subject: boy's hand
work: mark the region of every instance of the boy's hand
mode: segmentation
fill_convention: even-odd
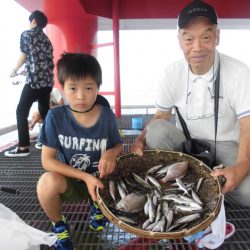
[[[94,176],[90,174],[84,173],[87,175],[84,179],[85,182],[87,186],[89,193],[91,197],[94,202],[97,201],[96,191],[96,187],[98,187],[102,189],[104,188],[104,186],[102,182]]]
[[[116,164],[116,158],[113,154],[112,151],[108,150],[107,150],[102,156],[99,162],[98,169],[100,174],[100,178],[102,178],[110,174],[114,171]]]

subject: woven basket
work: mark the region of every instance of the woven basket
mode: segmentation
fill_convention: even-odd
[[[157,239],[175,239],[184,237],[195,233],[208,227],[214,220],[217,216],[220,210],[222,200],[221,187],[219,181],[210,175],[211,171],[210,168],[200,161],[190,156],[180,152],[156,150],[145,150],[142,158],[132,153],[124,155],[118,158],[116,170],[113,173],[102,180],[105,186],[105,189],[97,189],[98,204],[104,215],[114,224],[125,231],[142,237]],[[198,194],[203,203],[204,212],[202,212],[200,218],[188,224],[187,227],[179,231],[178,230],[169,232],[159,232],[147,231],[140,228],[145,219],[144,211],[136,217],[138,225],[132,226],[122,221],[111,212],[112,208],[116,208],[116,205],[109,192],[109,181],[114,180],[115,181],[121,177],[128,178],[131,176],[131,171],[139,175],[144,179],[147,171],[154,166],[160,164],[178,162],[180,161],[188,161],[188,169],[185,177],[187,180],[196,181],[201,177],[205,178],[198,193]],[[166,185],[171,185],[167,183]]]

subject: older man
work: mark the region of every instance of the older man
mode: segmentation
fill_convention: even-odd
[[[178,119],[176,128],[169,122],[173,107],[177,106],[186,123],[192,138],[198,138],[209,142],[212,150],[214,150],[215,127],[214,122],[214,83],[218,72],[220,71],[220,88],[216,153],[216,161],[223,164],[226,168],[213,171],[213,176],[225,176],[226,182],[222,190],[227,201],[238,204],[250,206],[250,197],[249,193],[250,187],[249,165],[250,149],[250,69],[242,62],[220,53],[216,49],[220,39],[220,32],[218,28],[217,15],[213,7],[202,1],[193,1],[180,12],[178,19],[178,38],[180,47],[184,55],[184,59],[167,66],[159,82],[159,86],[156,98],[156,106],[157,110],[152,120],[144,130],[142,134],[137,137],[131,149],[139,155],[143,155],[144,146],[151,149],[182,150],[182,143],[186,140]]]

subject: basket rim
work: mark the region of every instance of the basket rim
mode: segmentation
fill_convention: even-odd
[[[211,212],[207,218],[199,223],[193,227],[189,229],[185,228],[179,231],[167,232],[156,232],[144,230],[130,225],[120,219],[110,211],[100,196],[99,187],[97,187],[97,201],[99,206],[103,213],[109,220],[120,228],[129,233],[142,237],[157,239],[177,239],[182,238],[191,234],[193,234],[208,227],[217,216],[220,210],[221,205],[223,196],[221,190],[221,186],[218,178],[213,177],[215,180],[218,187],[218,199],[215,207],[213,212]],[[180,156],[185,156],[194,160],[200,165],[203,165],[209,172],[213,172],[207,165],[195,158],[191,156],[184,153],[175,151],[157,150],[144,150],[144,153],[159,153],[164,152],[162,153],[176,154]],[[117,163],[121,160],[126,157],[135,155],[137,154],[133,153],[123,154],[117,158]]]

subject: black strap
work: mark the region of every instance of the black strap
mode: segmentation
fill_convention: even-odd
[[[216,147],[217,135],[218,119],[219,102],[219,97],[220,81],[220,60],[219,62],[218,69],[216,79],[214,83],[214,110],[215,118],[214,116],[215,128],[215,145],[214,158],[216,161]]]
[[[188,141],[191,141],[191,137],[189,131],[185,122],[179,111],[177,106],[175,106],[176,111],[180,122],[185,136]]]
[[[215,128],[215,146],[214,159],[216,159],[216,146],[217,136],[218,118],[219,100],[219,96],[220,78],[220,61],[219,64],[216,78],[214,84],[214,112],[215,118],[214,116]],[[177,106],[175,106],[175,109],[182,127],[184,135],[188,141],[191,141],[191,137],[189,131],[185,122],[179,111]]]

